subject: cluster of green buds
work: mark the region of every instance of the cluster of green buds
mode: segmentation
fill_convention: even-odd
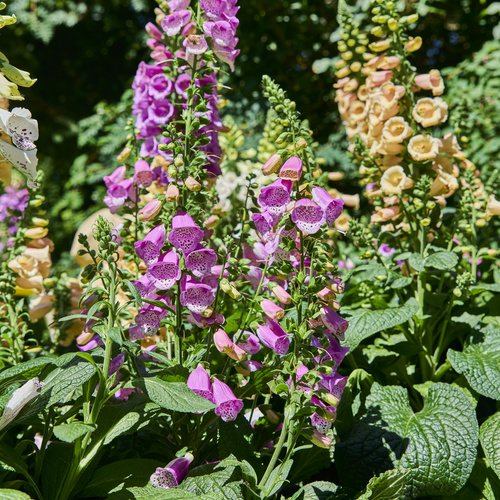
[[[419,17],[417,13],[412,14],[408,16],[401,16],[397,9],[396,2],[392,1],[376,0],[375,5],[372,9],[372,21],[376,26],[371,30],[371,34],[378,37],[382,37],[398,31],[403,28],[418,21]],[[375,50],[371,47],[372,50]]]

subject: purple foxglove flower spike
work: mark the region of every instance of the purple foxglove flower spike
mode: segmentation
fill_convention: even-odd
[[[283,165],[280,170],[279,177],[282,179],[292,181],[299,181],[302,173],[302,162],[298,156],[293,156],[287,160]]]
[[[172,220],[172,230],[168,236],[168,241],[185,255],[186,255],[193,251],[203,239],[204,233],[194,222],[191,216],[182,211],[178,211]]]
[[[339,217],[342,212],[344,201],[339,199],[334,199],[327,191],[319,187],[314,187],[312,190],[312,196],[314,201],[324,210],[326,222],[328,226],[332,226],[335,220]]]
[[[156,262],[151,265],[147,271],[146,275],[156,287],[161,290],[169,290],[181,277],[182,273],[179,266],[179,257],[173,249],[166,253],[161,255]]]
[[[164,17],[161,23],[162,28],[168,36],[173,36],[179,33],[184,26],[191,20],[191,12],[187,10],[180,10],[169,16]]]
[[[186,268],[191,271],[196,277],[201,278],[210,274],[211,274],[211,268],[217,263],[217,255],[214,250],[206,248],[199,244],[196,249],[190,252],[186,259]]]
[[[180,484],[186,475],[190,464],[194,458],[192,454],[187,453],[184,457],[175,459],[168,463],[164,468],[158,467],[155,472],[151,475],[150,480],[153,487],[167,489],[174,488]]]
[[[248,354],[253,354],[257,353],[260,349],[260,343],[258,337],[252,333],[248,331],[244,331],[240,338],[240,342],[238,342],[237,346],[244,350]],[[238,337],[238,333],[233,336],[233,339],[236,343],[236,338]]]
[[[197,368],[190,374],[187,381],[187,385],[192,391],[213,403],[215,403],[215,401],[212,390],[212,385],[210,381],[210,377],[208,373],[201,364],[198,364]]]
[[[216,415],[220,416],[223,421],[227,422],[235,420],[238,414],[243,408],[243,404],[242,400],[237,398],[231,390],[229,386],[215,378],[214,377],[212,390],[217,407],[215,410]]]
[[[315,234],[325,222],[325,217],[323,209],[313,201],[305,198],[296,201],[291,218],[293,223],[294,222],[301,231],[308,234]]]
[[[345,331],[347,330],[349,323],[344,319],[339,316],[331,307],[323,306],[320,310],[320,319],[324,326],[332,333],[341,341],[345,341]]]
[[[231,358],[237,361],[241,361],[246,358],[246,354],[243,349],[232,342],[225,331],[219,328],[214,334],[213,340],[215,345],[220,352],[226,354]]]
[[[258,198],[258,202],[261,208],[266,208],[279,217],[285,212],[287,206],[290,202],[290,195],[293,183],[286,180],[278,179],[269,186],[262,188],[261,192]]]
[[[265,346],[270,348],[280,355],[286,354],[290,343],[289,336],[276,321],[266,318],[265,325],[258,326],[257,333],[260,340]]]
[[[182,305],[188,308],[191,312],[199,314],[203,313],[206,309],[209,306],[214,302],[215,296],[210,286],[202,283],[189,276],[185,276],[181,281],[181,292],[180,301]]]
[[[160,224],[150,231],[143,240],[139,241],[134,244],[137,255],[149,266],[157,261],[160,255],[166,239],[166,230],[163,224]]]

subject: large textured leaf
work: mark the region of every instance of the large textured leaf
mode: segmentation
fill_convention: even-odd
[[[408,321],[418,310],[418,303],[414,298],[410,298],[403,306],[399,307],[380,310],[357,309],[356,311],[348,311],[350,317],[346,318],[349,322],[349,327],[346,333],[346,338],[344,345],[351,347],[351,351],[356,347],[365,339],[378,332],[391,328]]]
[[[226,467],[221,469],[210,464],[197,467],[188,473],[188,477],[182,482],[182,488],[190,491],[197,496],[192,498],[200,498],[204,495],[211,495],[211,497],[224,500],[241,500],[242,496],[241,485],[232,481],[235,470],[235,466]],[[240,474],[239,468],[235,471]]]
[[[405,496],[412,497],[454,494],[466,483],[474,465],[479,433],[474,409],[462,390],[449,384],[438,383],[430,387],[422,410],[415,414],[410,406],[407,392],[404,388],[396,386],[383,387],[375,382],[366,401],[367,414],[353,429],[336,448],[336,461],[342,485],[360,488],[373,476],[392,468],[409,473],[405,480]]]
[[[107,500],[194,500],[193,494],[189,491],[180,488],[166,489],[155,488],[150,485],[143,487],[133,487],[110,494]]]
[[[480,441],[486,457],[490,466],[495,472],[500,479],[500,412],[498,412],[486,420],[482,425],[480,429]]]
[[[61,491],[65,484],[64,480],[72,464],[74,457],[74,446],[67,443],[57,442],[53,442],[49,444],[45,453],[41,476],[43,498],[54,499],[58,498],[58,493]]]
[[[167,382],[155,377],[138,380],[135,384],[147,393],[151,400],[161,407],[165,409],[181,412],[187,412],[189,413],[214,409],[215,405],[190,390],[185,383],[179,382]]]
[[[449,361],[457,372],[464,375],[471,387],[481,395],[498,400],[500,400],[500,330],[496,329],[494,330],[489,330],[484,333],[475,333],[472,338],[469,344],[460,352],[449,349],[447,355]]]
[[[355,500],[393,500],[402,496],[403,496],[406,485],[405,481],[408,475],[408,472],[395,470],[389,470],[375,478],[371,479],[364,493]]]
[[[44,367],[52,362],[54,358],[48,357],[40,357],[8,368],[0,372],[0,390],[13,382],[30,379],[38,375],[43,368]]]
[[[54,435],[60,440],[68,443],[72,443],[77,439],[83,436],[89,432],[93,432],[95,430],[95,426],[85,424],[77,422],[67,423],[58,425],[54,427]]]
[[[445,251],[441,251],[430,255],[430,256],[425,259],[425,267],[433,267],[440,270],[446,270],[453,269],[457,265],[459,260],[458,256],[453,252]]]

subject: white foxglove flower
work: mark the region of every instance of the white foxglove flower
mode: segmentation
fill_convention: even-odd
[[[31,118],[31,112],[25,108],[15,108],[10,112],[0,108],[0,130],[4,131],[12,138],[12,145],[0,140],[0,153],[6,161],[10,163],[27,177],[27,184],[29,188],[33,188],[37,186],[35,182],[36,174],[36,169],[38,161],[37,156],[37,150],[34,143],[38,138],[38,124],[37,120]]]
[[[0,430],[10,424],[16,417],[25,405],[39,394],[40,389],[44,386],[44,382],[39,382],[38,378],[34,378],[29,380],[22,386],[13,392],[13,393],[4,409],[3,413],[0,419]]]

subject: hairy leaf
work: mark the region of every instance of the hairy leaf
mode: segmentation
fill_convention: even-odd
[[[404,305],[399,307],[380,310],[359,309],[354,311],[349,311],[349,327],[346,332],[346,339],[344,345],[351,347],[351,351],[358,346],[360,342],[374,334],[406,322],[418,312],[418,303],[412,296]]]
[[[458,263],[459,259],[457,254],[453,252],[445,251],[441,251],[430,255],[425,260],[425,267],[433,267],[440,270],[447,270],[455,268]]]
[[[481,395],[498,400],[500,400],[500,330],[496,329],[483,331],[484,333],[475,333],[466,347],[460,352],[449,349],[447,353],[447,357],[455,370],[459,373],[464,375],[471,387]]]
[[[404,491],[406,485],[405,480],[408,475],[408,471],[389,470],[376,477],[371,479],[364,493],[355,500],[391,500],[401,497]]]
[[[363,487],[371,476],[392,468],[408,473],[405,483],[405,495],[412,497],[431,495],[452,495],[466,483],[474,465],[478,440],[478,426],[474,409],[462,390],[449,384],[438,383],[429,388],[423,409],[415,414],[409,404],[407,391],[403,387],[393,386],[384,387],[375,383],[366,401],[367,414],[361,420],[336,448],[336,461],[342,483],[354,487]]]
[[[83,423],[74,422],[67,424],[61,424],[54,427],[54,435],[60,440],[65,442],[70,443],[74,442],[78,438],[83,436],[89,432],[93,432],[96,426],[83,424]]]
[[[151,378],[141,379],[134,382],[135,385],[145,391],[153,402],[166,409],[175,411],[192,413],[193,412],[211,410],[216,406],[202,397],[196,394],[188,388],[186,384],[181,382],[166,382],[158,378]]]
[[[22,492],[17,490],[0,488],[0,500],[31,500],[32,497],[31,497],[25,493]]]
[[[481,425],[480,432],[480,441],[486,457],[490,466],[500,479],[500,412],[498,412],[489,418]]]
[[[54,358],[48,357],[40,357],[11,367],[0,372],[0,390],[14,382],[31,379],[40,373],[43,368],[54,360]]]

